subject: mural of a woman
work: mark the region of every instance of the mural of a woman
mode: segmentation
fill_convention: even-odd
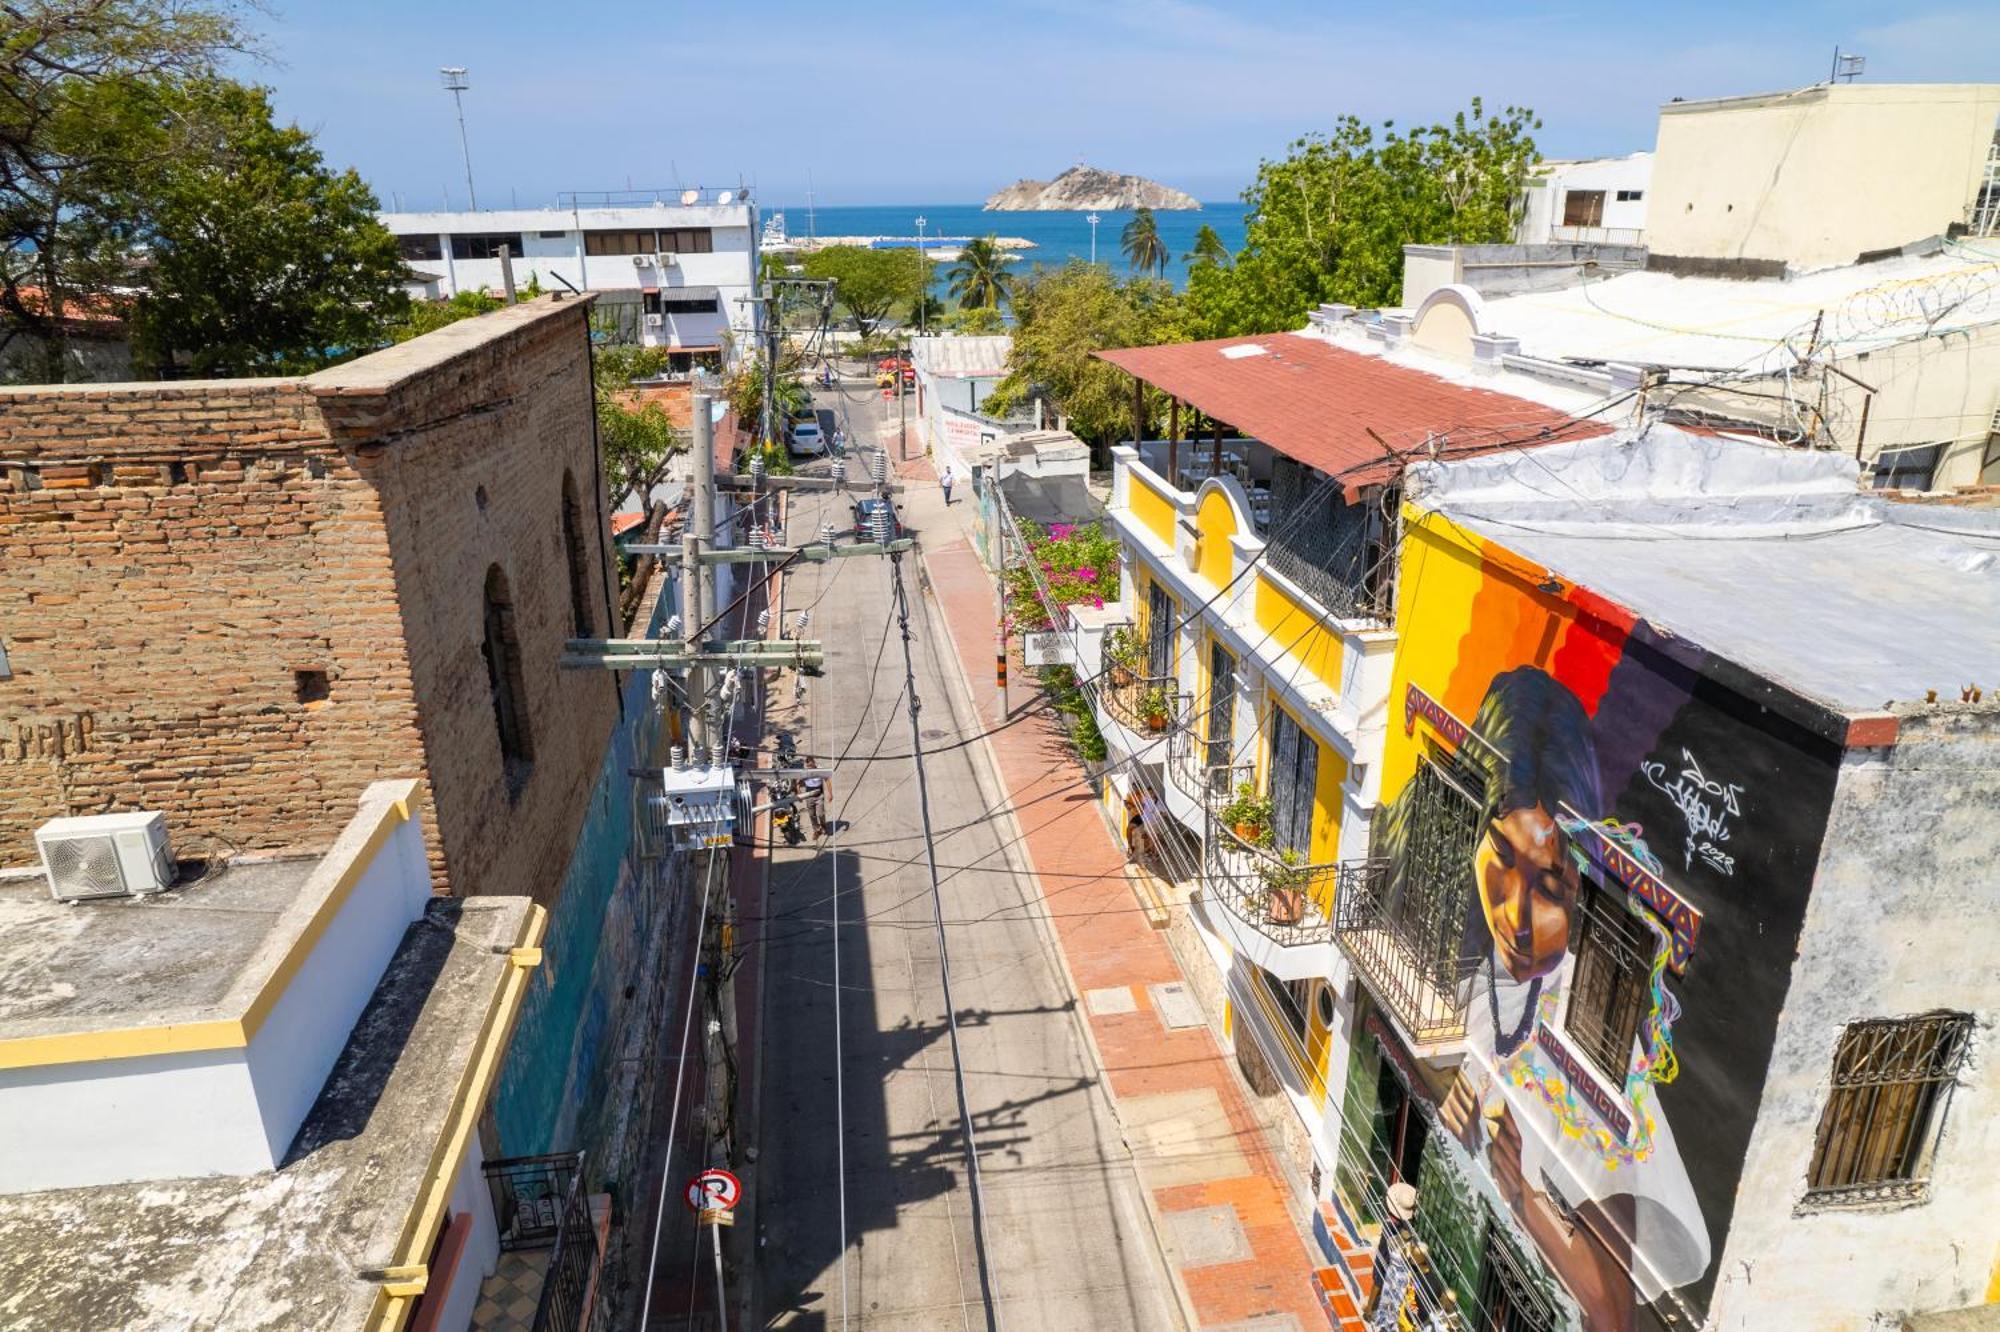
[[[1632,1327],[1634,1306],[1700,1277],[1709,1262],[1707,1229],[1673,1136],[1649,1090],[1636,1110],[1649,1128],[1642,1150],[1606,1153],[1598,1140],[1562,1123],[1550,1094],[1564,1079],[1535,1041],[1537,1024],[1559,1026],[1567,1006],[1570,953],[1582,884],[1582,856],[1563,825],[1565,808],[1591,820],[1606,813],[1590,718],[1569,688],[1540,668],[1523,666],[1493,677],[1458,758],[1463,771],[1484,777],[1484,821],[1466,869],[1474,888],[1461,957],[1479,960],[1465,984],[1468,1058],[1440,1112],[1445,1127],[1476,1155],[1483,1150],[1490,1175],[1522,1225],[1577,1300],[1591,1329]],[[1408,816],[1392,810],[1390,855],[1399,855]]]

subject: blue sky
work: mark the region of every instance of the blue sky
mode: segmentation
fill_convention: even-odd
[[[330,160],[359,168],[387,203],[464,206],[458,139],[437,66],[468,66],[467,118],[477,183],[485,206],[550,202],[557,190],[753,182],[769,204],[798,205],[811,179],[821,204],[972,202],[1021,176],[1049,177],[1077,161],[1146,175],[1212,200],[1235,197],[1263,157],[1344,112],[1405,123],[1448,115],[1473,96],[1535,109],[1546,156],[1612,154],[1652,147],[1656,105],[1666,100],[1800,86],[1824,78],[1835,42],[1868,56],[1867,77],[1880,81],[1976,81],[2000,78],[2000,24],[1984,4],[1900,5],[1849,0],[1647,4],[1299,2],[1236,4],[1125,0],[1018,0],[1001,6],[871,0],[865,4],[506,0],[280,0],[258,23],[270,58],[238,72],[275,87],[280,112],[317,133]]]

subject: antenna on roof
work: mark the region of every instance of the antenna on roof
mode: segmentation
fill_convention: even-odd
[[[1836,44],[1829,82],[1851,82],[1862,74],[1865,64],[1865,56],[1858,54],[1843,54]]]

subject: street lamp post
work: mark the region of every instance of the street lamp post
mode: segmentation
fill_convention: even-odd
[[[462,92],[469,87],[466,67],[442,67],[440,71],[442,83],[445,89],[451,92],[454,98],[468,190],[468,198],[471,210],[477,211],[477,207],[462,105]]]
[[[1096,259],[1097,227],[1101,219],[1098,214],[1093,211],[1086,217],[1091,229],[1090,252],[1090,264],[1095,265]]]
[[[927,254],[925,250],[924,236],[927,218],[919,214],[915,219],[919,240],[918,250],[920,262],[920,286],[918,298],[918,309],[920,325],[920,332],[927,332],[928,278],[927,265]]]

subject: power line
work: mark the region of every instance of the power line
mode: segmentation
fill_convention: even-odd
[[[974,1123],[969,1104],[955,1006],[951,989],[949,949],[946,935],[921,742],[919,716],[921,704],[917,691],[909,625],[908,599],[899,552],[890,555],[905,670],[905,685],[919,800],[919,809],[931,884],[942,993],[948,1027],[957,1100],[967,1162],[973,1234],[987,1329],[996,1332],[998,1327],[993,1279],[985,1234],[984,1207]]]

